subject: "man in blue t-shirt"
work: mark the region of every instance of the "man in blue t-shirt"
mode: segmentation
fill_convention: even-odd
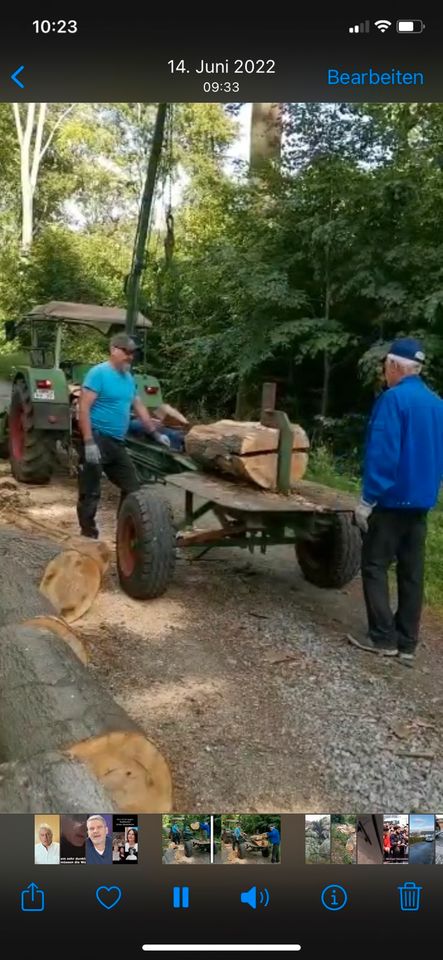
[[[125,439],[128,429],[132,409],[143,424],[146,432],[158,442],[169,446],[168,438],[158,432],[147,410],[138,396],[135,382],[131,372],[131,366],[136,348],[135,342],[124,332],[113,336],[110,345],[110,355],[108,360],[91,368],[85,377],[80,398],[79,422],[83,445],[80,456],[77,513],[82,535],[96,539],[98,535],[95,519],[100,497],[102,471],[121,491],[120,505],[126,494],[137,490],[140,486],[135,469],[125,446]]]
[[[238,824],[232,831],[232,849],[235,851],[240,844],[240,842],[245,838],[239,825]]]

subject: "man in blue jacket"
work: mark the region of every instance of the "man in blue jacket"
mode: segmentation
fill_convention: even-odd
[[[428,512],[437,502],[443,471],[443,400],[428,388],[420,376],[425,357],[419,341],[404,337],[393,343],[383,365],[388,389],[376,400],[369,424],[365,454],[362,498],[355,512],[355,520],[363,534],[362,557],[362,579],[369,628],[367,637],[349,636],[350,642],[364,650],[392,656],[398,655],[401,662],[408,666],[413,666],[418,637],[423,595],[425,545]],[[396,615],[391,612],[387,571],[395,560],[397,564],[398,603]]]
[[[275,824],[272,824],[267,832],[267,836],[271,849],[271,863],[280,863],[280,833]]]

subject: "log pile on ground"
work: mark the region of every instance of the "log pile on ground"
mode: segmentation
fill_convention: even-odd
[[[80,813],[87,809],[105,809],[111,812],[168,812],[172,805],[172,781],[167,763],[157,748],[97,682],[86,667],[87,653],[80,639],[39,588],[41,572],[47,564],[62,563],[65,555],[59,544],[0,526],[0,549],[3,561],[0,570],[0,767],[0,812],[37,812],[42,809],[55,813],[65,809]],[[95,563],[100,577],[109,561],[104,553],[101,559],[102,568],[90,557],[71,549],[79,558]]]
[[[279,430],[254,422],[240,422],[229,420],[222,420],[212,424],[193,426],[186,436],[185,446],[187,454],[205,469],[221,473],[231,477],[252,483],[264,489],[275,490],[277,485],[277,455],[279,439]],[[293,446],[291,470],[291,484],[295,485],[305,474],[308,462],[309,439],[303,428],[295,424],[293,428]]]

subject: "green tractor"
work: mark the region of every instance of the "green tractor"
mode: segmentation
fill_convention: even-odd
[[[30,325],[31,344],[29,365],[16,368],[13,374],[10,403],[0,414],[0,452],[10,459],[12,474],[18,481],[30,484],[44,484],[49,481],[56,462],[58,442],[68,453],[77,443],[79,436],[77,415],[80,386],[91,364],[86,362],[81,363],[63,358],[63,333],[65,325],[99,331],[105,338],[126,327],[127,311],[117,308],[54,301],[35,308],[18,324],[9,327],[8,336],[16,336],[19,327]],[[152,322],[138,312],[136,319],[136,339],[140,330],[143,337],[143,360],[140,373],[135,372],[138,393],[146,407],[153,411],[162,404],[161,388],[158,380],[146,373],[146,333]],[[49,338],[51,346],[46,346]]]

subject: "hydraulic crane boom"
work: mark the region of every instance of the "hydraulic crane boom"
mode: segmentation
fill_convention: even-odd
[[[158,106],[150,155],[138,220],[130,272],[126,282],[127,309],[126,314],[126,331],[131,335],[135,333],[138,311],[141,276],[145,265],[145,250],[153,201],[158,168],[162,150],[167,109],[167,103],[160,103]]]

